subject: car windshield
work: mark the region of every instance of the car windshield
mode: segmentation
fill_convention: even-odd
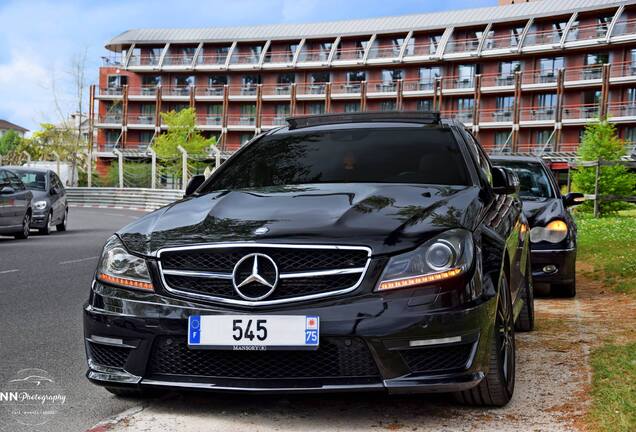
[[[20,170],[15,172],[20,178],[24,184],[27,189],[45,191],[46,189],[46,174],[42,172],[32,171],[24,171]]]
[[[517,174],[520,184],[519,197],[527,199],[531,199],[554,198],[554,192],[546,171],[540,163],[515,161],[507,161],[503,162],[496,162],[497,165],[501,165],[511,169]]]
[[[225,164],[222,168],[216,180],[207,185],[203,192],[275,186],[326,183],[406,183],[448,185],[469,185],[470,180],[462,153],[451,131],[435,127],[379,127],[336,129],[326,131],[297,131],[275,134],[261,138]]]

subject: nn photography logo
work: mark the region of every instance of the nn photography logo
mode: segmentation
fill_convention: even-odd
[[[67,400],[66,392],[52,375],[44,369],[29,368],[20,370],[12,375],[5,375],[5,379],[0,384],[0,407],[1,417],[7,422],[15,421],[20,424],[30,426],[36,426],[45,424],[61,411]]]

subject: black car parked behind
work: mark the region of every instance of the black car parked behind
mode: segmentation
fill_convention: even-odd
[[[534,282],[549,284],[553,294],[565,297],[574,297],[576,293],[575,263],[576,259],[576,241],[577,227],[568,208],[581,203],[583,195],[579,193],[570,193],[562,197],[557,180],[541,158],[509,156],[509,157],[493,157],[493,164],[512,169],[518,176],[520,183],[520,194],[523,204],[523,210],[530,226],[531,251]]]

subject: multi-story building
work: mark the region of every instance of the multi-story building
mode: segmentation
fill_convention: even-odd
[[[99,131],[97,141],[98,157],[111,158],[113,149],[142,152],[163,129],[159,112],[194,107],[198,126],[205,135],[216,135],[222,152],[231,153],[256,134],[283,124],[289,115],[370,110],[440,110],[444,116],[457,117],[476,133],[486,148],[495,153],[531,153],[563,160],[577,150],[585,124],[604,115],[618,125],[620,135],[631,145],[636,142],[636,0],[544,0],[485,8],[392,17],[319,23],[195,29],[147,29],[126,31],[105,45],[114,54],[100,70],[99,84],[91,90],[98,105],[93,120]]]

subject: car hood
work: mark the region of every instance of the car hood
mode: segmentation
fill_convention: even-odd
[[[530,227],[547,225],[550,221],[556,218],[564,219],[565,215],[565,209],[562,200],[558,198],[543,198],[541,199],[523,199],[523,212],[527,219]]]
[[[33,201],[49,200],[50,196],[46,191],[44,191],[29,189],[32,193],[33,197]]]
[[[128,248],[140,254],[154,255],[160,248],[220,242],[238,242],[251,241],[277,243],[355,245],[370,246],[375,254],[389,253],[415,247],[436,233],[452,228],[461,227],[473,230],[482,205],[477,187],[379,184],[322,184],[216,192],[185,199],[150,214],[117,232]],[[266,227],[268,232],[260,235],[255,234],[255,229]]]

